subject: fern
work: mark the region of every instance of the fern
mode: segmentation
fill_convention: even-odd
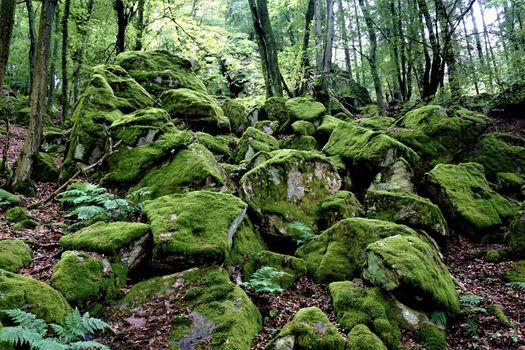
[[[279,271],[272,267],[264,266],[252,274],[250,280],[247,282],[243,282],[242,285],[253,290],[256,294],[267,293],[271,294],[276,293],[280,293],[285,290],[281,286],[281,281],[285,278],[292,278],[291,274],[281,271]]]
[[[515,288],[519,289],[523,291],[525,291],[525,282],[509,282],[511,283],[507,283],[507,285],[513,288]]]
[[[77,308],[65,318],[65,327],[54,324],[47,325],[44,321],[29,313],[17,309],[3,311],[18,325],[14,327],[6,327],[0,330],[0,340],[14,346],[29,346],[30,349],[41,350],[64,350],[87,349],[94,349],[109,350],[109,347],[97,342],[90,341],[86,341],[86,337],[93,334],[98,331],[102,331],[112,329],[108,324],[98,319],[90,317],[89,313],[81,314]],[[53,332],[52,336],[47,335],[49,327]]]
[[[447,315],[445,312],[441,311],[436,311],[431,314],[431,321],[435,324],[439,326],[446,326],[446,324],[448,320]]]
[[[477,306],[480,304],[483,299],[482,297],[476,295],[470,294],[465,294],[467,295],[462,295],[460,298],[460,302],[462,305],[471,306]]]
[[[308,242],[312,240],[316,237],[313,233],[312,229],[303,223],[299,222],[294,222],[286,226],[286,235],[295,241],[300,245]]]

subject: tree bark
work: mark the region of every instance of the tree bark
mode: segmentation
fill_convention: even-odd
[[[334,7],[333,0],[327,0],[327,22],[326,35],[323,59],[323,67],[321,83],[321,92],[319,98],[320,102],[324,104],[327,109],[327,113],[330,114],[330,93],[329,89],[331,74],[332,56],[334,36],[334,28],[335,22]]]
[[[69,88],[68,65],[68,57],[69,49],[68,51],[69,39],[69,24],[70,8],[71,0],[65,0],[64,5],[64,11],[62,21],[62,46],[61,59],[62,81],[62,94],[61,99],[63,115],[63,120],[67,119],[69,115]]]
[[[0,94],[3,87],[4,80],[5,78],[8,60],[11,40],[14,23],[14,18],[16,6],[16,0],[2,0],[0,7]]]
[[[363,13],[368,32],[369,39],[370,43],[370,50],[368,59],[369,61],[371,72],[373,78],[376,95],[378,109],[379,115],[384,115],[385,111],[385,106],[383,94],[382,85],[377,66],[377,39],[373,20],[370,12],[368,6],[364,4],[364,0],[359,0],[359,4]]]
[[[346,69],[352,79],[352,67],[349,47],[348,42],[348,35],[345,20],[345,14],[342,0],[338,0],[338,6],[339,10],[338,11],[339,27],[340,27],[343,44],[345,63]]]
[[[440,44],[434,30],[432,18],[425,0],[417,0],[418,7],[421,15],[424,20],[428,34],[431,48],[432,48],[432,57],[430,61],[430,66],[425,68],[425,74],[422,79],[423,90],[422,93],[422,98],[428,98],[434,96],[443,80],[443,76]]]
[[[462,18],[462,24],[464,33],[466,40],[467,53],[469,60],[471,70],[472,74],[473,82],[477,96],[478,95],[480,94],[479,85],[478,73],[476,69],[476,65],[473,59],[471,44],[471,42],[467,28],[465,18]]]
[[[322,22],[321,5],[320,0],[314,0],[314,11],[315,21],[316,35],[315,39],[316,43],[316,64],[317,72],[320,73],[323,67],[323,52],[322,47],[323,49],[322,30]]]
[[[143,47],[144,22],[144,14],[145,0],[140,0],[138,1],[137,12],[137,23],[136,28],[137,34],[135,46],[135,50],[137,51],[141,51]]]
[[[36,58],[35,73],[31,95],[31,116],[26,138],[20,155],[17,161],[13,185],[19,191],[26,193],[32,193],[34,190],[31,180],[34,159],[41,146],[47,87],[47,77],[49,61],[51,36],[53,25],[53,20],[58,0],[44,0],[42,7],[39,28],[39,34],[36,53]]]
[[[73,98],[72,100],[73,104],[77,102],[80,92],[81,74],[81,70],[83,63],[86,50],[89,44],[89,35],[88,26],[92,16],[94,7],[94,0],[88,0],[87,7],[87,18],[80,20],[81,19],[76,20],[76,26],[81,38],[81,46],[74,51],[73,56],[73,60],[75,63],[75,67],[73,75],[74,82],[73,91]]]
[[[35,63],[36,41],[35,18],[35,13],[33,7],[32,0],[25,0],[28,15],[29,37],[29,91],[33,90],[32,89],[32,84],[34,72]]]
[[[354,9],[355,13],[356,25],[358,40],[360,57],[361,67],[361,79],[358,79],[360,77],[356,74],[357,81],[358,80],[360,84],[364,85],[365,83],[365,73],[363,67],[363,53],[364,55],[363,47],[361,29],[361,22],[359,16],[358,8],[357,4],[357,0],[354,0]]]
[[[53,110],[53,107],[55,103],[54,98],[56,87],[56,79],[57,75],[56,68],[56,62],[58,58],[60,27],[60,19],[58,14],[55,14],[55,20],[54,33],[52,34],[53,38],[53,45],[49,60],[50,62],[49,82],[47,94],[47,105],[46,112],[50,114]]]
[[[116,47],[117,55],[125,51],[125,36],[126,30],[128,23],[126,12],[126,7],[123,0],[115,0],[115,8],[117,16],[117,32]]]
[[[298,85],[294,94],[296,96],[303,95],[306,90],[308,78],[308,71],[310,64],[308,48],[309,48],[309,44],[311,31],[311,23],[313,19],[314,15],[314,0],[309,0],[307,10],[305,14],[305,29],[303,38],[302,49],[301,65],[302,77]]]

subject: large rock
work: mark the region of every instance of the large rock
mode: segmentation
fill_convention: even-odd
[[[141,188],[147,188],[149,191],[148,198],[155,198],[169,194],[186,192],[201,189],[218,189],[225,183],[225,175],[223,170],[210,151],[200,144],[192,144],[186,149],[180,150],[173,158],[170,162],[163,164],[160,168],[149,171],[144,177],[131,191],[137,190]]]
[[[312,228],[316,227],[321,204],[327,197],[336,193],[342,186],[341,180],[333,164],[326,157],[314,152],[290,150],[282,150],[271,153],[271,158],[263,162],[245,174],[240,181],[243,197],[252,209],[258,216],[265,233],[282,237],[286,232],[286,226],[292,223],[300,223]]]
[[[244,105],[237,101],[233,99],[228,99],[222,103],[221,107],[226,117],[230,120],[231,128],[232,132],[237,135],[241,135],[246,129],[249,125],[248,116],[247,118],[248,113],[247,109]]]
[[[391,221],[396,223],[403,224],[416,229],[422,229],[434,236],[444,237],[448,235],[448,226],[439,208],[429,200],[412,193],[397,193],[393,192],[368,190],[365,199],[365,204],[367,208],[367,217],[380,220]]]
[[[199,130],[203,129],[208,132],[213,133],[230,130],[230,122],[215,100],[210,96],[205,93],[184,88],[165,91],[159,99],[163,108],[168,112],[173,120],[176,120],[176,124],[190,128]]]
[[[13,206],[20,205],[21,201],[20,197],[2,189],[0,189],[0,209],[2,209]]]
[[[32,260],[32,250],[24,241],[20,240],[2,240],[0,243],[0,269],[12,272],[16,272],[19,268],[27,267],[31,264]]]
[[[428,105],[409,112],[396,123],[396,128],[389,130],[389,135],[399,140],[417,152],[425,162],[433,166],[440,163],[449,163],[461,152],[467,147],[471,146],[492,123],[490,119],[478,113],[469,111],[459,107],[455,107],[447,109],[437,105]]]
[[[373,333],[371,331],[367,326],[360,324],[355,326],[348,335],[348,344],[346,348],[348,350],[387,350],[387,347],[383,343],[379,337]]]
[[[334,195],[328,196],[321,205],[321,216],[323,227],[331,227],[341,220],[360,216],[364,209],[360,202],[352,192],[346,191],[339,191]]]
[[[0,270],[0,310],[15,309],[20,309],[32,313],[48,322],[63,324],[65,316],[72,311],[71,307],[61,294],[46,284],[32,278],[27,277],[15,274],[4,270]]]
[[[296,255],[301,258],[307,261],[309,273],[313,275],[317,281],[324,283],[334,281],[350,280],[360,275],[363,261],[366,257],[365,250],[369,244],[386,237],[397,235],[408,235],[417,234],[413,230],[405,226],[383,221],[360,218],[351,218],[339,222],[322,233],[310,242],[302,246],[297,250]]]
[[[257,152],[261,151],[266,152],[270,152],[279,149],[279,144],[277,140],[272,136],[264,132],[253,127],[249,127],[238,141],[236,155],[235,160],[238,162],[252,158]]]
[[[414,173],[407,161],[401,158],[389,167],[381,170],[376,176],[368,189],[373,190],[397,192],[407,192],[411,193],[414,192],[414,186],[413,181]]]
[[[322,103],[315,101],[309,97],[297,97],[288,100],[284,103],[289,116],[292,122],[298,120],[302,120],[306,121],[313,122],[320,120],[324,115],[326,111],[325,107]]]
[[[179,56],[174,55],[163,50],[145,52],[139,51],[129,51],[119,54],[116,58],[114,63],[126,69],[130,75],[150,93],[156,96],[169,89],[185,88],[205,93],[207,92],[203,82],[191,71],[192,65],[190,61]]]
[[[111,314],[123,314],[119,321],[131,316],[136,317],[134,311],[144,307],[145,303],[160,302],[162,306],[167,305],[177,309],[171,314],[172,318],[170,338],[174,347],[180,349],[193,349],[212,345],[216,349],[250,349],[253,340],[261,329],[262,319],[259,311],[242,289],[230,281],[228,274],[225,270],[215,267],[201,269],[194,269],[172,275],[155,278],[141,282],[132,287],[124,299],[119,303]],[[154,331],[144,318],[146,330]]]
[[[147,202],[143,211],[151,225],[153,236],[153,242],[152,265],[155,267],[175,271],[191,267],[206,266],[223,263],[228,255],[233,242],[233,238],[244,218],[247,208],[244,202],[230,194],[202,191],[198,191],[185,194],[178,194],[161,197]]]
[[[512,248],[515,253],[521,256],[525,256],[525,202],[523,202],[519,208],[512,221],[509,228],[510,238],[510,244]]]
[[[70,118],[73,124],[70,135],[70,141],[65,161],[65,166],[70,172],[77,161],[83,164],[91,164],[97,161],[106,151],[107,133],[107,127],[127,114],[140,109],[153,106],[154,102],[151,97],[125,70],[118,66],[97,66],[93,68],[91,78],[84,92],[81,96]]]
[[[73,304],[80,304],[89,301],[97,301],[102,298],[108,302],[121,288],[125,286],[128,269],[126,265],[119,261],[115,261],[111,262],[106,258],[75,251],[65,251],[62,255],[60,260],[56,266],[50,281],[51,285],[56,289],[62,293],[67,301]]]
[[[291,321],[285,325],[277,337],[269,343],[266,349],[271,350],[342,350],[345,348],[345,341],[339,333],[337,329],[329,320],[322,310],[316,307],[310,307],[299,310]]]
[[[56,181],[59,176],[59,171],[52,156],[46,153],[38,152],[35,160],[34,167],[32,173],[33,178],[37,181],[47,182]]]
[[[452,278],[446,267],[441,260],[436,248],[424,238],[413,235],[395,235],[375,242],[369,245],[366,250],[367,257],[363,275],[365,279],[387,291],[391,292],[408,305],[416,305],[428,311],[441,310],[458,313],[460,309],[458,296],[456,292]]]
[[[504,198],[490,188],[485,176],[483,166],[476,163],[464,163],[457,165],[450,165],[440,164],[425,175],[425,181],[433,202],[438,204],[450,223],[472,235],[480,235],[494,229],[510,220],[514,210],[513,206]]]
[[[379,288],[367,288],[361,287],[356,283],[348,281],[334,282],[329,285],[329,290],[337,318],[338,323],[343,330],[347,333],[360,324],[370,327],[377,336],[386,344],[393,349],[397,348],[401,339],[401,334],[396,322],[395,311],[390,300],[385,297]]]

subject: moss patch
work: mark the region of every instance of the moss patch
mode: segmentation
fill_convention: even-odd
[[[148,201],[143,211],[151,225],[154,246],[153,251],[152,264],[157,267],[172,270],[182,270],[189,267],[203,266],[223,263],[228,255],[233,242],[233,238],[246,213],[246,204],[232,195],[216,192],[199,191],[183,194],[164,196],[152,201]]]
[[[315,134],[315,127],[313,123],[306,121],[300,120],[298,121],[297,121],[292,124],[292,128],[295,134],[299,136],[311,136]]]
[[[214,154],[219,155],[230,157],[232,152],[231,148],[237,144],[237,138],[230,136],[213,136],[209,134],[201,132],[197,132],[195,135],[199,143],[204,146]]]
[[[39,152],[36,157],[33,169],[32,176],[35,181],[49,182],[57,180],[59,176],[59,172],[55,164],[53,157],[47,153]]]
[[[249,258],[254,254],[267,250],[267,247],[259,232],[255,230],[251,222],[248,217],[245,217],[233,238],[233,244],[232,246],[226,262],[229,265],[244,265]]]
[[[289,274],[280,280],[281,286],[283,289],[287,289],[294,283],[296,279],[306,274],[307,270],[307,263],[302,259],[291,256],[275,253],[267,250],[265,251],[255,252],[248,257],[247,261],[243,266],[243,280],[249,280],[251,275],[262,267],[267,266],[275,268],[276,270],[285,272]]]
[[[31,264],[32,260],[32,250],[24,241],[20,240],[2,240],[0,243],[0,269],[12,272],[16,272],[19,268],[27,267]]]
[[[228,99],[222,103],[221,107],[226,117],[230,120],[231,128],[232,132],[238,135],[242,134],[245,131],[249,124],[247,116],[248,112],[246,107],[238,101],[232,99]]]
[[[382,239],[369,245],[366,250],[367,254],[366,266],[363,272],[363,277],[375,285],[393,293],[409,305],[416,305],[430,310],[441,309],[455,313],[459,313],[459,300],[450,274],[441,260],[435,247],[416,235],[397,235]]]
[[[525,260],[522,260],[517,262],[512,265],[503,273],[503,277],[506,282],[524,282],[525,284]]]
[[[20,197],[2,189],[0,189],[0,208],[4,208],[12,206],[18,205],[22,202],[21,201]]]
[[[514,252],[520,256],[525,257],[525,201],[520,206],[511,223],[509,227],[510,237],[510,244]]]
[[[292,121],[301,120],[312,122],[317,120],[321,118],[325,113],[326,109],[322,103],[314,101],[311,97],[296,97],[286,101],[285,106]]]
[[[348,191],[339,191],[334,195],[328,196],[321,205],[321,215],[324,227],[331,227],[341,220],[360,216],[361,212],[363,211],[363,207],[354,194]]]
[[[358,324],[360,325],[355,326],[352,330],[348,335],[348,344],[346,348],[348,350],[386,350],[387,348],[378,336],[371,332],[369,328],[362,324]]]
[[[306,260],[308,265],[308,270],[318,282],[324,283],[333,281],[350,280],[358,276],[361,271],[361,266],[365,257],[365,249],[371,243],[386,237],[400,234],[403,235],[412,235],[416,232],[405,226],[383,221],[360,218],[344,219],[322,233],[312,241],[299,248],[296,253],[297,256]]]
[[[423,327],[416,332],[415,337],[416,339],[424,344],[426,349],[431,350],[443,350],[447,349],[446,336],[445,331],[441,329],[434,325],[428,325]]]
[[[243,160],[248,160],[259,151],[270,152],[279,149],[279,144],[277,140],[272,136],[264,132],[253,127],[249,127],[244,133],[237,143],[237,149],[235,159],[238,163]]]

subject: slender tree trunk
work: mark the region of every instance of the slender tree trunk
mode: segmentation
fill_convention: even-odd
[[[61,59],[62,81],[62,94],[61,99],[63,115],[63,120],[67,119],[69,115],[69,87],[68,64],[68,56],[69,52],[68,48],[69,42],[69,24],[70,8],[71,0],[65,0],[64,5],[64,11],[62,21],[62,46]]]
[[[54,98],[56,87],[56,79],[57,75],[56,70],[56,61],[58,57],[60,28],[60,18],[58,14],[56,14],[55,19],[54,34],[52,34],[53,47],[50,55],[50,63],[49,82],[47,94],[47,107],[46,109],[47,113],[51,114],[55,103]]]
[[[374,87],[375,87],[378,110],[380,115],[384,115],[385,111],[385,106],[383,94],[382,85],[377,66],[377,40],[374,23],[370,12],[368,6],[364,4],[364,0],[359,0],[359,3],[364,16],[365,22],[367,27],[370,44],[369,60],[371,72],[374,82]]]
[[[342,0],[338,0],[338,19],[339,25],[341,32],[343,44],[344,51],[345,65],[346,69],[352,79],[352,67],[349,46],[349,42],[345,18],[345,13]]]
[[[483,29],[484,32],[485,50],[487,52],[490,54],[490,58],[492,62],[492,68],[488,63],[487,65],[490,76],[490,83],[491,83],[489,91],[493,90],[492,89],[492,82],[493,84],[492,74],[494,74],[495,79],[498,85],[501,85],[501,81],[499,77],[498,69],[495,56],[490,40],[488,33],[488,30],[485,19],[484,10],[480,0],[479,4],[481,13]],[[488,57],[487,60],[488,62]]]
[[[126,30],[128,23],[128,19],[126,13],[126,7],[123,0],[115,0],[115,8],[117,16],[117,27],[118,25],[116,45],[117,55],[125,51],[125,36]]]
[[[462,18],[462,24],[466,42],[467,53],[469,60],[471,72],[476,93],[478,96],[480,93],[478,80],[478,73],[476,69],[476,65],[473,59],[471,44],[471,42],[467,28],[465,18]],[[462,11],[463,13],[463,8]]]
[[[324,104],[327,109],[327,113],[330,114],[330,92],[329,90],[331,75],[332,55],[334,38],[334,27],[335,23],[334,6],[333,0],[327,0],[327,27],[323,60],[323,70],[321,82],[321,88],[320,101]]]
[[[75,50],[73,57],[74,57],[73,61],[76,62],[73,77],[74,81],[73,92],[73,98],[72,102],[75,103],[78,99],[80,93],[81,75],[81,70],[83,63],[86,50],[89,44],[89,33],[88,26],[92,16],[94,7],[94,0],[88,0],[87,7],[87,17],[83,20],[79,22],[77,20],[76,26],[81,38],[81,46]]]
[[[484,66],[485,65],[483,51],[480,37],[477,25],[477,22],[473,6],[471,6],[470,10],[470,14],[472,22],[473,32],[474,30],[474,35],[478,57],[482,66]]]
[[[443,75],[441,55],[441,50],[438,39],[435,33],[431,15],[425,0],[417,0],[420,13],[424,20],[428,34],[430,43],[432,50],[432,56],[430,68],[430,71],[427,78],[423,80],[423,90],[422,97],[427,98],[433,96],[437,91],[439,86],[443,80]]]
[[[191,17],[194,18],[196,17],[197,9],[198,11],[199,0],[192,0],[192,4],[190,14]]]
[[[25,0],[28,15],[29,37],[29,91],[33,90],[32,89],[32,84],[34,72],[35,62],[36,41],[35,18],[35,13],[33,7],[32,0]]]
[[[357,0],[354,0],[354,7],[356,23],[356,27],[358,39],[359,47],[360,58],[361,68],[361,78],[360,80],[358,79],[360,84],[364,85],[366,80],[365,77],[365,72],[363,66],[363,54],[364,56],[361,27],[361,23],[357,4]],[[356,74],[356,78],[359,78],[358,77]]]
[[[311,31],[311,23],[313,19],[314,13],[314,0],[309,0],[307,10],[305,16],[305,28],[302,47],[301,68],[302,74],[302,78],[297,87],[295,94],[296,96],[303,95],[306,90],[308,78],[308,71],[310,64],[308,48],[309,48],[309,44]]]
[[[267,5],[267,0],[249,0],[249,4],[253,20],[255,33],[257,38],[265,80],[266,90],[267,97],[277,96],[282,98],[283,94],[282,80],[278,62],[276,46],[270,21]]]
[[[145,0],[139,0],[138,2],[137,13],[137,25],[136,23],[137,36],[135,46],[135,50],[137,51],[141,51],[143,47],[144,22],[144,16]]]
[[[320,0],[314,0],[314,11],[315,21],[316,35],[315,39],[316,43],[316,62],[317,72],[320,73],[323,67],[323,52],[322,47],[323,49],[322,30],[322,24],[321,5]]]
[[[11,39],[14,23],[14,19],[16,4],[16,0],[2,0],[0,7],[0,94],[3,87],[7,66],[10,48]]]
[[[442,41],[444,60],[448,69],[448,78],[452,97],[453,96],[460,96],[461,90],[456,64],[456,57],[455,48],[456,44],[454,32],[454,28],[450,25],[446,7],[442,0],[435,0],[436,13],[440,26],[440,34]],[[442,67],[442,75],[444,78],[444,64]]]
[[[51,36],[53,24],[53,20],[58,0],[44,0],[42,6],[36,55],[35,73],[31,95],[31,116],[26,138],[20,155],[17,161],[13,185],[19,191],[30,193],[34,191],[31,181],[31,175],[34,159],[41,146],[47,87],[47,78],[50,50]]]

